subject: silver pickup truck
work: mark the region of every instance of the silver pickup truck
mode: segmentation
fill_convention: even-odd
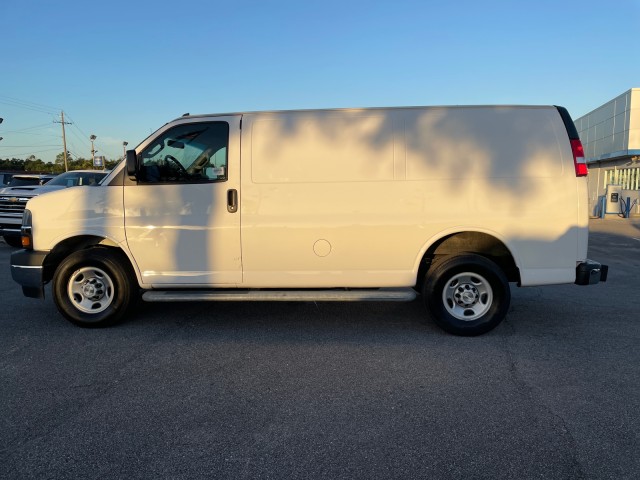
[[[79,185],[97,185],[108,172],[88,170],[77,170],[67,172],[59,175],[15,174],[5,188],[0,189],[0,234],[8,245],[15,247],[21,247],[20,228],[22,221],[22,217],[27,201],[35,196],[48,192]]]

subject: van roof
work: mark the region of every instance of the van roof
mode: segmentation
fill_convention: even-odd
[[[225,116],[233,116],[249,114],[266,114],[289,113],[318,112],[352,112],[381,110],[385,111],[394,110],[442,109],[455,109],[462,108],[466,109],[485,108],[521,108],[538,109],[557,108],[556,106],[550,105],[448,105],[443,105],[439,106],[413,106],[391,107],[334,108],[318,109],[302,109],[280,110],[249,111],[239,112],[216,113],[202,114],[193,114],[187,113],[167,123],[171,123],[186,118],[209,118]]]

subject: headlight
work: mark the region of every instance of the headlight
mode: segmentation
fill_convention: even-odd
[[[22,219],[21,234],[21,240],[23,248],[32,250],[33,248],[32,218],[31,212],[25,208]]]

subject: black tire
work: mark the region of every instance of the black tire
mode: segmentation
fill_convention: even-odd
[[[22,242],[21,237],[9,236],[3,236],[4,241],[10,246],[16,248],[22,248]]]
[[[122,253],[105,248],[97,247],[75,252],[64,259],[55,271],[52,283],[52,290],[55,303],[61,314],[71,322],[81,327],[103,327],[113,325],[123,317],[137,294],[138,286],[127,259]]]
[[[488,332],[500,324],[507,314],[510,303],[510,290],[506,275],[495,263],[480,255],[467,253],[441,258],[433,264],[427,272],[423,288],[424,301],[436,324],[447,332],[462,336],[475,336]]]

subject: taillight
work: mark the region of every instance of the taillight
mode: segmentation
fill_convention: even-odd
[[[574,162],[576,177],[583,177],[588,175],[588,168],[587,166],[583,147],[579,139],[572,139],[570,140]]]

